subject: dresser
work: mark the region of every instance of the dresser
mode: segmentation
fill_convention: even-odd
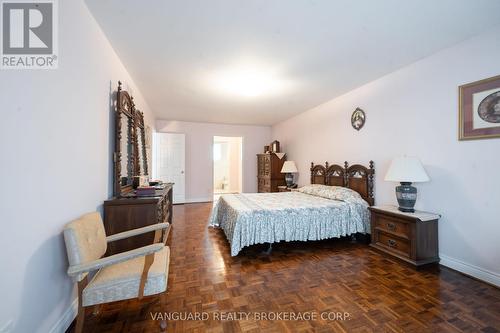
[[[399,211],[397,207],[393,206],[373,206],[369,208],[371,212],[371,246],[390,255],[398,258],[415,266],[419,266],[431,263],[439,262],[438,249],[438,222],[440,215],[432,213],[420,211],[415,211],[415,213],[407,213]]]
[[[172,184],[165,184],[162,189],[156,190],[155,196],[145,197],[123,197],[110,199],[104,202],[104,224],[107,235],[110,235],[158,223],[165,222],[172,223]],[[110,255],[134,249],[140,247],[152,244],[154,239],[154,232],[150,232],[145,234],[109,243],[106,254]],[[170,228],[165,231],[169,232]]]
[[[274,192],[278,192],[278,186],[282,186],[286,184],[285,179],[285,174],[280,173],[286,158],[284,157],[280,159],[274,152],[269,154],[257,154],[257,165],[258,171],[257,175],[258,181],[258,193]]]

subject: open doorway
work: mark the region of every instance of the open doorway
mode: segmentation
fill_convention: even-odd
[[[213,183],[214,195],[219,196],[217,195],[232,193],[242,193],[242,137],[230,137],[214,136],[213,143]]]

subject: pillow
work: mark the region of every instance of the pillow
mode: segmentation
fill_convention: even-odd
[[[317,196],[333,200],[350,201],[362,199],[361,195],[357,192],[349,188],[337,186],[331,186],[316,184],[307,185],[299,189],[298,191],[303,193]]]

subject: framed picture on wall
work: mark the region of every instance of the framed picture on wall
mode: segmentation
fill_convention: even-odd
[[[353,128],[359,131],[364,125],[365,123],[366,117],[365,112],[359,107],[355,109],[351,116],[351,124]]]
[[[500,75],[497,76],[463,85],[459,87],[459,140],[481,139],[488,138],[500,138]]]

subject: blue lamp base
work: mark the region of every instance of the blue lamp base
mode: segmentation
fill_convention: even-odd
[[[407,212],[414,213],[415,211],[414,206],[416,202],[417,196],[417,187],[411,186],[412,182],[400,182],[401,185],[396,187],[395,191],[397,199],[399,205],[398,209],[403,212]]]

